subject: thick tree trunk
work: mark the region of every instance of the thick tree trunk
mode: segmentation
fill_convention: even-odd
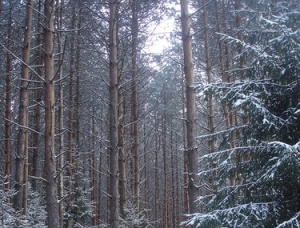
[[[40,140],[40,134],[38,133],[40,130],[41,107],[40,103],[41,101],[41,97],[42,95],[40,86],[41,86],[40,80],[38,76],[35,76],[35,80],[38,82],[35,86],[34,97],[36,104],[34,108],[33,125],[35,132],[32,132],[32,148],[33,146],[32,153],[32,176],[37,177],[38,177],[39,173],[38,174],[39,166],[39,162]],[[36,50],[36,66],[37,66],[35,70],[40,77],[42,74],[42,62],[43,64],[42,52],[41,43],[42,45],[41,22],[41,16],[39,13],[36,24],[37,38],[36,43],[36,47],[40,47],[38,48]],[[32,186],[34,191],[37,191],[38,187],[38,180],[34,178],[33,178],[31,182],[32,182]],[[39,0],[38,3],[38,11],[41,12],[41,8],[42,4],[41,0]]]
[[[119,210],[118,187],[119,178],[118,171],[118,62],[117,55],[118,57],[117,44],[117,7],[117,3],[118,4],[116,0],[110,0],[109,5],[110,18],[109,19],[109,55],[110,85],[109,89],[110,93],[109,118],[110,127],[109,134],[110,146],[109,144],[110,168],[110,184],[109,188],[110,200],[110,219],[109,223],[112,228],[119,228]]]
[[[197,207],[195,202],[197,198],[197,188],[194,182],[196,180],[196,176],[198,169],[198,158],[195,143],[195,92],[193,87],[194,79],[193,65],[192,44],[192,37],[190,25],[190,18],[188,7],[189,0],[181,0],[181,17],[182,33],[182,37],[184,57],[184,70],[186,82],[186,95],[187,107],[186,105],[187,113],[187,118],[186,122],[187,132],[187,140],[188,162],[188,168],[189,182],[188,186],[189,202],[189,213],[197,213]]]
[[[67,202],[66,207],[68,212],[72,211],[72,207],[74,202],[74,196],[73,192],[74,188],[74,178],[73,174],[74,168],[74,148],[73,144],[74,144],[73,140],[74,134],[74,114],[75,110],[74,105],[74,98],[73,89],[74,85],[75,67],[75,32],[74,30],[71,34],[70,47],[70,56],[69,83],[68,112],[68,122],[67,145],[68,146],[67,153],[67,159],[68,163],[67,174],[68,181],[67,182],[67,187],[69,196]],[[74,3],[72,7],[71,29],[76,30],[75,24],[76,16],[76,4]],[[69,217],[67,221],[67,227],[69,228],[73,227],[74,220],[73,217]]]
[[[45,159],[46,187],[46,193],[47,211],[48,215],[47,220],[47,224],[49,228],[55,228],[59,227],[58,201],[57,200],[56,172],[55,142],[55,104],[54,81],[54,49],[53,45],[54,21],[54,0],[45,0],[44,7],[45,11],[44,44],[45,76],[44,91],[45,89],[45,98],[44,102],[45,106]]]
[[[118,146],[119,166],[119,171],[120,175],[119,180],[119,184],[120,204],[120,214],[123,220],[126,216],[125,210],[126,196],[126,163],[125,148],[124,137],[125,139],[124,119],[125,115],[124,110],[125,103],[122,91],[119,88],[118,93],[118,115],[119,119],[118,130]]]
[[[204,33],[205,39],[204,37],[205,54],[206,70],[207,79],[207,83],[210,84],[212,83],[211,67],[210,50],[209,42],[208,27],[208,23],[206,7],[206,0],[203,0],[202,7],[203,5],[203,9],[204,29]],[[214,124],[214,110],[213,97],[211,91],[208,95],[208,101],[207,105],[208,111],[208,121],[207,126],[208,130],[208,134],[213,134],[215,129]],[[215,148],[215,140],[213,139],[209,139],[208,141],[208,145],[209,153],[210,153],[214,152]]]
[[[15,178],[16,182],[15,188],[17,193],[14,199],[14,204],[15,208],[19,210],[23,209],[23,213],[26,214],[27,212],[28,178],[28,116],[29,94],[28,90],[29,82],[29,68],[26,66],[30,64],[30,52],[31,36],[32,26],[33,4],[33,0],[28,0],[27,4],[26,13],[24,38],[22,54],[22,60],[25,64],[22,65],[21,72],[21,83],[19,103],[19,112],[18,123],[19,127],[18,136],[17,152],[16,159],[16,174]]]
[[[136,87],[137,81],[137,48],[138,28],[137,1],[133,0],[132,3],[132,60],[132,83],[131,87],[132,91],[131,104],[131,114],[132,122],[131,137],[133,141],[132,144],[133,167],[134,185],[134,191],[136,207],[139,212],[140,190],[140,181],[139,158],[139,153],[138,130],[138,100],[137,85]]]

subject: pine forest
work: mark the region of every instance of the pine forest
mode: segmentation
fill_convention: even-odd
[[[67,228],[180,228],[300,228],[300,0],[0,0],[0,219],[0,227]]]

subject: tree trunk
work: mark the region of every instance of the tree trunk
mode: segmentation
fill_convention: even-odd
[[[68,110],[69,108],[68,115],[68,122],[67,145],[68,146],[67,153],[67,159],[68,163],[67,174],[68,181],[67,183],[68,195],[69,195],[66,206],[68,212],[72,211],[72,207],[74,202],[74,196],[73,192],[74,188],[74,178],[73,174],[74,166],[74,148],[73,144],[74,128],[74,114],[75,110],[74,105],[74,97],[73,90],[75,70],[75,32],[76,26],[75,28],[76,13],[75,9],[77,8],[75,2],[72,7],[72,11],[71,28],[73,30],[70,35],[71,35],[70,46],[70,66],[69,73],[70,71],[69,81],[69,85]],[[74,219],[72,216],[67,219],[67,227],[69,228],[73,227]]]
[[[204,37],[205,55],[206,67],[207,83],[210,84],[212,83],[211,67],[210,52],[209,40],[208,31],[208,23],[206,7],[206,0],[203,0],[203,9],[204,29],[204,33],[205,39]],[[207,105],[208,111],[208,121],[207,126],[208,130],[208,134],[213,134],[214,132],[214,108],[212,92],[211,91],[208,95],[208,101]],[[208,141],[208,145],[209,153],[210,153],[214,152],[215,148],[215,140],[213,139],[209,139]]]
[[[37,76],[35,76],[35,80],[38,82],[35,86],[34,97],[36,104],[34,108],[33,127],[35,131],[36,132],[32,132],[32,148],[33,146],[32,153],[32,176],[37,177],[38,177],[39,173],[38,174],[39,166],[39,158],[40,134],[38,133],[40,130],[41,105],[40,105],[42,93],[40,78]],[[38,47],[36,53],[36,64],[37,66],[35,70],[41,77],[42,73],[42,62],[43,64],[42,48],[40,47],[42,43],[41,26],[41,16],[39,13],[36,24],[37,38],[36,43],[36,47]],[[33,178],[32,181],[32,186],[34,191],[37,191],[38,187],[38,183],[37,179]],[[41,8],[42,4],[41,0],[39,0],[38,3],[38,11],[41,12]]]
[[[118,89],[118,115],[119,119],[118,130],[118,146],[119,166],[120,175],[119,180],[119,184],[120,204],[120,214],[123,220],[126,216],[125,210],[126,196],[126,163],[125,148],[124,137],[125,139],[124,119],[125,115],[124,111],[125,101],[121,89]],[[120,78],[118,81],[120,82]]]
[[[138,28],[137,1],[133,0],[132,3],[132,58],[132,86],[131,84],[132,94],[131,100],[132,104],[131,111],[132,122],[131,137],[133,141],[132,144],[133,166],[134,184],[134,192],[136,207],[139,212],[140,190],[140,182],[139,159],[139,153],[138,130],[138,100],[137,85],[136,87],[137,81],[137,48]]]
[[[11,80],[12,62],[11,55],[9,52],[11,51],[12,45],[12,3],[10,2],[9,22],[7,39],[7,43],[6,62],[6,87],[5,116],[5,153],[6,157],[5,168],[5,189],[7,192],[10,188],[11,182],[11,122],[10,124],[11,118]],[[1,5],[2,7],[2,2]]]
[[[49,228],[55,228],[59,227],[58,201],[57,200],[56,171],[55,144],[55,104],[54,81],[54,49],[53,45],[54,21],[54,0],[45,0],[44,7],[45,11],[44,44],[45,76],[44,91],[45,89],[45,98],[44,102],[45,106],[45,159],[46,187],[46,193],[47,211],[48,215],[47,220],[47,224]]]
[[[90,161],[91,165],[91,184],[92,192],[91,197],[93,209],[92,224],[94,226],[98,225],[97,218],[97,209],[99,205],[97,205],[97,184],[96,175],[97,177],[96,168],[96,163],[95,144],[95,113],[96,115],[95,109],[93,104],[92,110],[91,129],[91,138],[90,142],[91,146],[91,150],[92,152]]]
[[[198,169],[198,158],[195,143],[195,92],[193,87],[194,79],[193,65],[192,44],[192,36],[191,32],[188,6],[189,0],[181,0],[181,17],[182,33],[182,37],[184,57],[184,70],[186,82],[186,86],[187,118],[186,122],[187,132],[187,139],[188,161],[188,168],[189,182],[188,186],[189,202],[189,213],[197,213],[197,207],[195,202],[197,198],[197,188],[194,182],[196,180],[196,176]]]
[[[184,162],[184,197],[183,202],[184,200],[184,214],[188,214],[189,212],[189,206],[188,187],[188,157],[187,144],[186,123],[187,122],[183,122],[182,127],[183,130],[182,135],[182,140],[184,152],[184,156],[183,154],[184,159],[183,164]],[[184,76],[182,71],[181,91],[182,109],[182,118],[186,121],[186,114],[185,95]]]
[[[160,141],[158,133],[157,133],[155,137],[155,175],[155,208],[154,219],[155,221],[159,221],[160,219],[160,203],[159,186],[159,171],[158,156],[160,148]],[[155,115],[155,131],[158,132],[158,126],[157,115]],[[158,224],[160,224],[159,222]]]
[[[109,62],[110,78],[110,85],[109,89],[110,93],[109,118],[110,127],[109,134],[110,146],[109,144],[110,168],[110,184],[109,188],[110,200],[110,223],[111,228],[119,228],[119,211],[118,188],[118,183],[119,179],[118,172],[118,111],[118,63],[117,54],[118,53],[117,48],[117,9],[117,1],[113,0],[110,0],[109,5],[110,18],[109,21],[109,56],[110,64]]]
[[[29,68],[26,66],[30,64],[30,54],[31,34],[32,28],[33,0],[28,0],[26,9],[26,13],[24,38],[22,54],[22,61],[26,64],[22,64],[21,71],[21,83],[19,103],[19,112],[18,123],[19,127],[18,136],[17,152],[16,157],[16,174],[15,178],[16,182],[15,189],[17,193],[16,194],[14,200],[14,206],[17,210],[21,210],[23,207],[23,213],[26,214],[27,212],[28,178],[28,116],[29,94],[28,90],[29,82]]]
[[[59,209],[59,222],[60,228],[63,228],[64,222],[64,203],[62,199],[63,199],[64,195],[64,173],[63,171],[65,159],[64,136],[64,100],[63,77],[63,69],[62,65],[63,63],[63,59],[62,57],[64,49],[63,44],[64,37],[62,32],[58,32],[57,36],[58,40],[58,49],[60,54],[59,57],[59,113],[59,160],[58,158],[59,164],[59,173],[60,171],[58,178],[58,189]],[[57,24],[60,29],[62,29],[63,25],[63,16],[64,0],[56,0],[56,4],[60,7],[57,10]]]
[[[169,226],[169,213],[168,186],[168,177],[167,172],[168,174],[167,159],[167,133],[166,106],[166,100],[165,87],[164,85],[163,99],[164,107],[164,111],[162,119],[162,123],[163,139],[163,149],[163,161],[164,185],[164,199],[163,218],[163,226],[164,228],[168,228]]]

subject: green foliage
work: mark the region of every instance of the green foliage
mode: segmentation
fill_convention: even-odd
[[[203,185],[207,187],[207,195],[199,198],[199,203],[204,209],[203,213],[191,215],[188,224],[197,224],[197,227],[299,227],[300,197],[299,193],[300,185],[300,146],[299,142],[300,130],[300,104],[299,99],[300,53],[299,24],[300,12],[299,5],[294,5],[295,1],[279,1],[275,6],[266,1],[260,1],[255,10],[245,5],[243,9],[235,12],[241,16],[243,22],[247,22],[247,26],[241,28],[238,32],[243,33],[243,41],[225,34],[222,39],[229,43],[232,48],[241,48],[241,52],[236,55],[234,60],[237,67],[240,60],[246,65],[242,68],[229,70],[232,77],[241,79],[231,83],[220,83],[202,87],[206,91],[213,91],[214,96],[221,101],[224,107],[230,107],[236,114],[242,124],[211,135],[201,136],[200,140],[216,137],[219,141],[219,150],[201,157],[200,161],[202,169],[199,173],[199,177]],[[235,134],[236,141],[234,146],[229,142],[231,134]]]

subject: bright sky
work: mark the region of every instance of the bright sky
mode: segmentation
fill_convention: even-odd
[[[168,47],[170,44],[168,40],[169,40],[171,32],[173,32],[174,28],[174,18],[170,18],[170,19],[162,21],[157,27],[153,28],[153,32],[150,39],[148,40],[148,44],[145,51],[148,53],[153,53],[158,54],[162,53],[163,49]]]

